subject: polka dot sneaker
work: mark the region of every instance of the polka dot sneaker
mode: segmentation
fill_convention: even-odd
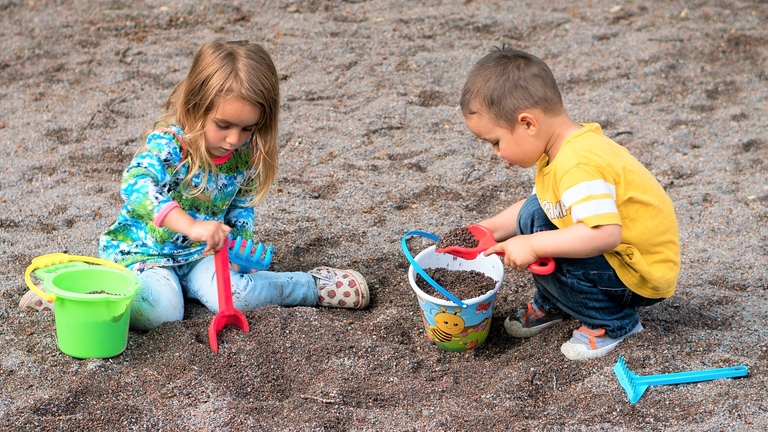
[[[32,291],[30,290],[25,293],[21,298],[19,303],[19,307],[23,309],[27,309],[39,311],[43,312],[52,311],[54,307],[53,303],[50,302],[42,298]]]
[[[362,309],[368,306],[369,302],[369,293],[366,281],[361,274],[353,270],[344,270],[327,267],[318,267],[307,272],[315,277],[318,290],[318,305],[329,307],[337,307],[355,309]]]

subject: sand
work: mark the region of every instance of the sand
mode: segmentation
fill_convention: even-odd
[[[768,242],[768,183],[766,130],[768,3],[743,1],[649,2],[337,1],[224,2],[0,1],[0,143],[5,152],[0,171],[0,430],[349,430],[748,431],[768,429],[766,249]],[[130,331],[126,351],[110,359],[78,360],[61,353],[56,343],[54,314],[20,310],[17,302],[27,289],[22,275],[34,257],[53,252],[95,256],[97,236],[115,220],[121,202],[118,192],[120,173],[157,117],[173,85],[183,77],[199,44],[216,37],[259,41],[273,56],[281,76],[280,175],[266,202],[257,209],[257,235],[275,248],[275,271],[308,270],[320,264],[356,269],[367,277],[373,302],[365,311],[303,307],[248,310],[249,334],[230,326],[219,335],[219,354],[208,348],[207,329],[213,314],[198,304],[188,303],[185,319],[145,333]],[[504,333],[503,320],[532,298],[531,274],[508,270],[496,300],[487,344],[464,353],[444,352],[427,339],[399,241],[409,229],[438,233],[484,219],[530,193],[534,172],[509,168],[467,130],[457,105],[464,78],[475,61],[501,42],[538,54],[550,65],[561,86],[567,111],[576,122],[597,122],[651,170],[674,200],[679,221],[683,266],[675,296],[640,313],[645,330],[605,357],[583,363],[566,360],[558,349],[579,324],[569,320],[530,340],[515,340]],[[745,365],[748,377],[649,388],[636,404],[630,404],[612,369],[620,354],[635,373],[645,375]],[[408,246],[416,254],[433,243],[415,238]]]

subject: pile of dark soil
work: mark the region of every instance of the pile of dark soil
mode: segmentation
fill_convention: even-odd
[[[473,270],[451,270],[444,268],[433,268],[431,269],[424,269],[425,273],[430,277],[438,284],[455,296],[462,300],[469,300],[483,295],[495,288],[497,281],[481,272]],[[439,299],[449,300],[417,273],[416,280],[417,286],[425,293]]]
[[[447,232],[445,235],[441,236],[436,246],[436,249],[443,249],[452,246],[467,248],[474,248],[478,246],[479,242],[477,238],[465,227],[457,227]]]

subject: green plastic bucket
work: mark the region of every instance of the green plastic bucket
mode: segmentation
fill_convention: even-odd
[[[57,341],[58,347],[63,353],[76,358],[106,358],[115,356],[123,352],[127,346],[128,331],[130,319],[130,305],[141,286],[140,280],[128,270],[98,265],[66,265],[58,270],[36,272],[35,275],[43,279],[43,285],[46,291],[46,298],[53,298]]]

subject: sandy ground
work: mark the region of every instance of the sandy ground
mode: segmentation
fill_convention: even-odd
[[[0,430],[493,430],[748,431],[768,429],[766,249],[768,242],[768,183],[766,130],[768,6],[764,1],[527,1],[318,1],[235,2],[215,1],[0,1],[0,146],[5,150],[0,169]],[[55,252],[95,256],[97,237],[117,216],[119,175],[202,42],[218,37],[259,41],[273,55],[282,79],[281,172],[268,200],[258,211],[258,236],[276,248],[274,270],[307,270],[321,263],[358,269],[369,279],[373,303],[366,311],[270,307],[246,312],[251,332],[229,327],[220,334],[218,355],[208,347],[207,328],[213,315],[198,304],[190,304],[185,319],[146,333],[130,332],[126,351],[111,359],[76,360],[57,349],[54,314],[23,311],[16,306],[26,288],[22,274],[35,256]],[[443,352],[427,340],[400,246],[400,237],[413,228],[437,233],[483,219],[528,194],[532,185],[532,171],[508,168],[468,132],[457,107],[460,90],[472,63],[502,41],[532,52],[547,60],[562,87],[567,110],[576,121],[596,121],[658,176],[677,206],[684,263],[675,297],[641,312],[645,331],[625,342],[607,357],[587,362],[566,361],[558,349],[578,324],[568,321],[531,340],[515,340],[505,335],[502,321],[533,295],[529,274],[508,270],[496,300],[487,344],[466,353]],[[620,353],[634,372],[645,375],[746,365],[749,377],[649,388],[637,404],[630,404],[612,369]],[[410,248],[415,254],[432,243],[414,238]]]

